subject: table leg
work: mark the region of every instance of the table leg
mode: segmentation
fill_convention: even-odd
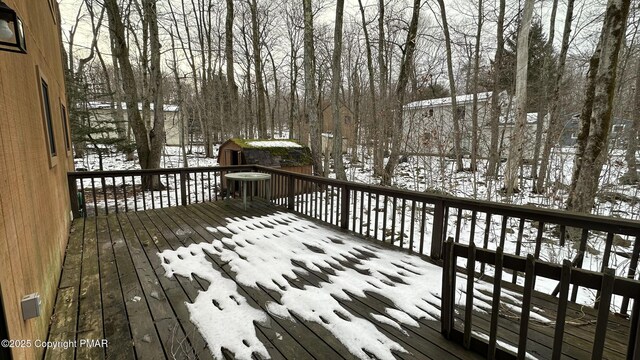
[[[266,182],[266,198],[268,203],[270,203],[271,197],[271,179],[267,179]]]
[[[245,181],[242,182],[243,201],[244,208],[246,211],[246,198],[247,192],[246,190],[247,186],[247,182]]]

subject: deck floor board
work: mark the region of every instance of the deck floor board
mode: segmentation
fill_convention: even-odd
[[[207,290],[210,285],[207,280],[195,276],[191,279],[178,275],[168,278],[158,253],[199,243],[220,240],[228,236],[229,218],[257,218],[288,210],[258,201],[250,202],[246,211],[240,200],[198,203],[185,207],[169,207],[141,212],[132,212],[75,220],[72,226],[49,336],[50,341],[104,338],[109,340],[108,348],[84,348],[49,349],[44,356],[49,359],[212,359],[212,351],[192,320],[187,304],[194,302],[199,293]],[[351,359],[356,358],[325,326],[309,321],[290,309],[291,319],[276,316],[267,310],[269,303],[281,304],[280,293],[260,284],[256,287],[241,285],[229,264],[216,255],[205,252],[208,261],[224,278],[234,281],[239,294],[245,298],[250,306],[267,314],[267,322],[255,324],[256,336],[264,345],[272,359]],[[335,298],[347,312],[374,325],[383,334],[405,348],[407,352],[392,352],[397,359],[477,359],[482,358],[440,335],[440,321],[414,318],[419,326],[403,325],[399,328],[376,320],[396,305],[385,296],[365,291],[365,297],[349,294],[349,300]],[[575,325],[568,324],[565,330],[563,359],[585,359],[590,357],[595,312],[570,304],[570,316],[580,314],[582,323]],[[378,249],[390,247],[384,244],[370,243],[371,254],[364,251],[350,255],[348,261],[315,270],[295,261],[296,278],[287,278],[288,286],[300,289],[320,286],[343,268],[359,269],[353,264],[364,261]],[[609,322],[605,352],[608,359],[624,358],[628,325],[625,320],[615,318]],[[547,324],[533,325],[529,329],[528,351],[543,358],[550,355],[554,326]],[[518,316],[501,316],[498,336],[501,341],[512,345],[518,338]],[[542,295],[534,297],[533,305],[552,316],[555,312],[554,298]],[[488,333],[488,315],[476,311],[473,319],[474,331]],[[311,219],[320,227],[328,227],[360,242],[367,241],[363,237]],[[220,349],[225,359],[234,359],[234,354],[227,349]],[[517,307],[513,300],[507,297],[504,303]],[[463,315],[463,307],[457,306],[458,319]],[[222,243],[226,250],[235,251],[230,245]],[[390,281],[402,281],[390,274]],[[430,303],[428,307],[439,308],[439,304]],[[254,359],[264,358],[254,352]],[[274,226],[263,220],[263,226]],[[484,298],[489,294],[479,291]],[[222,231],[211,231],[212,227]]]

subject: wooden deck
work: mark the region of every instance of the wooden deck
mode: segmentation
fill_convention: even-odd
[[[49,348],[45,355],[46,359],[211,359],[212,355],[202,335],[191,321],[187,303],[193,303],[199,292],[208,289],[208,282],[196,277],[192,280],[178,275],[168,279],[157,253],[223,237],[223,233],[206,231],[207,227],[225,227],[228,217],[269,215],[282,209],[255,202],[245,211],[238,201],[221,202],[116,214],[100,217],[75,220],[72,228],[48,340],[50,342],[77,341],[76,346]],[[226,277],[235,281],[240,292],[254,308],[262,310],[270,316],[266,324],[255,324],[256,333],[273,359],[349,359],[354,357],[345,346],[320,324],[304,321],[300,316],[293,314],[294,321],[271,315],[265,306],[269,302],[280,302],[279,294],[264,288],[257,289],[240,285],[228,264],[210,254],[210,263]],[[373,323],[380,331],[406,349],[408,353],[393,353],[399,359],[475,359],[479,357],[441,336],[439,322],[419,318],[419,327],[403,326],[402,330],[373,320],[373,314],[383,315],[386,308],[394,307],[393,301],[379,295],[369,294],[365,297],[352,296],[350,301],[339,300],[346,310]],[[588,345],[591,341],[593,312],[574,305],[571,309],[576,320],[565,328],[563,357],[577,359],[590,358]],[[629,324],[620,318],[610,322],[605,357],[610,358],[624,358]],[[546,359],[553,340],[553,325],[543,324],[529,330],[531,354]],[[518,302],[505,298],[501,308],[499,339],[505,343],[517,343],[519,318],[505,304]],[[290,285],[298,288],[327,281],[327,273],[307,270],[308,274],[289,281]],[[554,298],[539,295],[533,305],[542,311],[552,314],[555,307]],[[488,333],[488,315],[477,311],[473,322],[479,333]],[[108,347],[82,346],[81,339],[104,339],[108,340]],[[222,348],[225,358],[234,358],[234,354]],[[352,241],[366,241],[354,236]],[[343,231],[333,227],[332,231]]]

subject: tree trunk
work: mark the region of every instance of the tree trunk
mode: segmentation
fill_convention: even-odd
[[[542,91],[538,91],[539,95],[538,104],[538,111],[533,159],[531,170],[531,176],[533,183],[532,192],[539,193],[537,186],[538,169],[538,165],[540,158],[540,150],[543,146],[542,139],[545,125],[544,120],[547,114],[548,109],[547,105],[552,100],[550,96],[549,90],[552,85],[552,65],[553,43],[555,35],[555,24],[558,4],[558,0],[554,0],[552,4],[552,9],[550,23],[549,37],[544,49],[545,53],[543,65],[542,84]],[[549,136],[547,128],[547,138]]]
[[[491,98],[490,140],[489,157],[486,176],[497,176],[498,172],[498,167],[500,163],[499,141],[499,120],[501,112],[501,106],[499,96],[501,90],[499,79],[499,74],[502,68],[504,45],[504,23],[506,0],[500,0],[497,28],[497,46],[494,60],[494,64],[492,84],[493,90]]]
[[[576,153],[571,189],[567,203],[568,210],[583,212],[590,212],[593,206],[599,183],[599,179],[608,149],[608,136],[610,131],[619,52],[625,32],[630,2],[625,0],[609,0],[607,6],[599,44],[600,52],[596,73],[593,77],[592,95],[588,92],[584,107],[592,109],[588,118],[585,113],[581,114],[581,123],[590,122],[587,133],[586,143],[581,154]],[[590,100],[592,105],[587,104]]]
[[[314,45],[314,35],[313,16],[311,0],[303,0],[304,26],[304,64],[305,76],[304,80],[305,84],[305,111],[308,118],[310,130],[310,139],[314,169],[314,173],[318,175],[323,173],[321,147],[321,130],[319,126],[317,97],[315,69],[316,65]]]
[[[478,114],[478,101],[477,96],[479,85],[479,70],[480,48],[480,40],[483,22],[484,22],[483,5],[483,0],[478,0],[478,24],[475,43],[475,49],[473,77],[473,92],[472,125],[472,140],[470,168],[471,171],[477,171],[478,144],[479,137]]]
[[[232,124],[239,124],[238,108],[239,106],[238,93],[238,87],[235,81],[234,68],[233,36],[234,9],[233,0],[226,0],[227,9],[226,9],[225,32],[225,48],[226,72],[228,91],[228,101],[227,106],[229,119]]]
[[[127,113],[134,135],[136,142],[136,149],[138,153],[138,160],[142,169],[158,168],[162,147],[157,145],[157,143],[150,143],[145,124],[138,109],[138,96],[134,73],[129,56],[129,50],[126,43],[125,33],[117,0],[105,0],[104,4],[106,8],[109,20],[110,35],[112,39],[112,50],[120,66],[125,101],[127,105]],[[161,118],[154,130],[158,135],[153,137],[155,141],[164,134],[164,123]],[[151,189],[155,185],[154,181],[147,181],[144,186]]]
[[[453,71],[451,41],[446,13],[446,10],[444,0],[437,0],[441,11],[442,24],[445,37],[445,44],[447,59],[447,66],[451,99],[452,117],[454,133],[454,150],[456,162],[456,171],[463,171],[462,153],[461,144],[462,136],[460,128],[460,121],[465,119],[459,119],[456,98],[455,76]]]
[[[375,75],[371,50],[372,46],[370,40],[365,15],[364,8],[362,4],[362,0],[358,0],[366,46],[367,62],[367,66],[369,78],[369,88],[371,107],[371,131],[368,133],[372,136],[373,144],[373,170],[374,176],[382,176],[384,172],[383,169],[383,149],[380,145],[381,134],[382,132],[376,118],[378,115],[376,103],[375,84]]]
[[[334,169],[337,179],[342,180],[346,180],[346,176],[342,158],[342,120],[340,116],[340,86],[342,82],[341,66],[342,44],[342,36],[344,0],[337,0],[336,7],[336,12],[334,38],[334,46],[332,60],[332,75],[331,94],[332,114],[334,126],[333,137],[333,147]]]
[[[265,97],[265,90],[263,78],[262,59],[260,49],[260,42],[258,18],[257,0],[248,1],[251,14],[252,35],[251,36],[252,40],[254,63],[254,70],[256,81],[257,107],[257,120],[258,138],[265,139],[268,137],[267,132],[267,123]]]
[[[635,86],[634,101],[635,105],[633,111],[632,119],[633,119],[632,127],[627,134],[627,147],[625,157],[627,163],[628,171],[625,177],[625,184],[636,184],[640,181],[638,174],[636,158],[636,154],[638,147],[638,137],[640,134],[640,56],[638,56],[637,61],[636,81]]]
[[[540,193],[544,192],[545,186],[545,180],[547,175],[551,152],[552,147],[555,146],[562,132],[563,125],[563,121],[560,117],[559,110],[560,87],[562,82],[570,38],[573,16],[574,0],[568,0],[563,34],[563,38],[559,58],[558,66],[554,75],[554,89],[550,98],[549,113],[549,122],[547,134],[544,145],[540,163],[540,168],[538,176],[536,180],[535,192]]]
[[[409,76],[409,67],[412,62],[416,45],[416,41],[420,8],[420,0],[414,0],[413,5],[412,16],[408,31],[403,53],[395,94],[394,115],[394,123],[392,129],[392,149],[383,175],[382,184],[389,186],[397,163],[399,158],[400,143],[403,136],[403,114],[405,94]]]
[[[517,39],[516,80],[516,117],[514,127],[511,134],[505,174],[504,190],[508,196],[518,191],[518,187],[519,169],[522,162],[524,137],[527,118],[527,82],[529,33],[533,12],[534,0],[526,0],[524,5],[523,16],[521,21]]]

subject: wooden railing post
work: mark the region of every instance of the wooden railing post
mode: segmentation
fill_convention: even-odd
[[[78,193],[77,182],[76,178],[72,176],[68,176],[68,184],[70,204],[72,213],[74,219],[81,217],[79,200],[78,197]]]
[[[444,203],[442,200],[435,201],[434,218],[433,226],[431,247],[431,251],[430,255],[432,259],[436,260],[441,259],[442,255],[442,247],[444,239],[444,233],[443,235],[444,225],[444,214],[445,210]]]
[[[456,272],[456,258],[454,249],[454,245],[452,241],[448,241],[444,243],[445,254],[444,254],[442,272],[443,273],[442,280],[441,311],[441,332],[445,338],[450,339],[452,334],[454,322],[454,308],[456,285],[455,286]]]
[[[294,210],[295,194],[295,178],[291,175],[287,175],[288,181],[288,188],[287,193],[288,197],[287,204],[287,208],[290,210]]]
[[[640,299],[634,299],[634,303],[631,316],[628,346],[627,357],[628,360],[640,358]]]
[[[350,207],[350,190],[347,184],[342,186],[341,203],[341,218],[340,220],[341,228],[348,229],[348,226],[350,215],[349,211]]]
[[[187,187],[186,180],[186,174],[183,170],[179,172],[180,176],[180,181],[181,191],[180,189],[181,195],[181,205],[186,207],[187,203],[187,192],[186,185]]]
[[[640,236],[636,236],[630,262],[629,269],[627,277],[634,280],[636,274],[637,268],[638,263],[640,255]],[[628,311],[629,301],[629,297],[624,297],[622,302],[620,314],[626,315]]]

